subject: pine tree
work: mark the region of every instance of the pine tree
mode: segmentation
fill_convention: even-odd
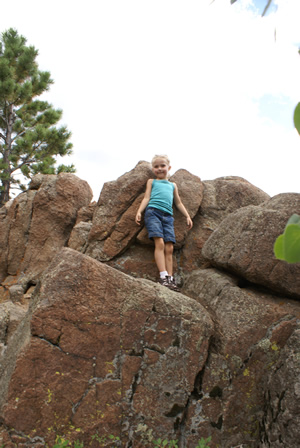
[[[39,70],[36,60],[38,53],[34,46],[26,46],[26,39],[12,28],[2,33],[0,44],[0,208],[9,200],[11,189],[26,190],[25,184],[36,173],[55,174],[63,171],[68,172],[75,172],[74,166],[61,165],[55,170],[56,156],[65,156],[71,154],[72,145],[69,141],[71,134],[64,125],[58,128],[55,126],[62,117],[62,111],[54,109],[48,102],[37,99],[43,92],[47,91],[53,82],[49,72]],[[17,177],[20,173],[24,179],[23,184]]]

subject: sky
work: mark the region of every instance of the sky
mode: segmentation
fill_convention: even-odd
[[[54,83],[43,97],[55,107],[63,110],[62,123],[72,132],[73,156],[60,159],[59,163],[75,164],[77,176],[89,183],[97,200],[104,183],[115,179],[134,168],[140,160],[150,161],[155,154],[168,154],[172,165],[171,174],[183,168],[205,180],[212,180],[224,176],[237,176],[242,177],[272,196],[285,192],[299,192],[300,138],[293,125],[293,111],[300,98],[300,58],[298,51],[300,44],[300,0],[274,0],[266,16],[260,17],[267,0],[238,0],[232,6],[229,0],[55,0],[48,2],[37,0],[12,0],[1,4],[0,32],[14,28],[39,50],[38,63],[40,69],[50,71]]]

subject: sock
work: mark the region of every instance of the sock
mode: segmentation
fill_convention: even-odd
[[[167,271],[164,271],[160,272],[160,278],[166,278],[164,277],[168,276],[168,272]]]

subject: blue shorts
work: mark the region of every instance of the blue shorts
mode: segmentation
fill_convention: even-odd
[[[149,238],[151,239],[155,237],[160,237],[164,239],[164,242],[171,242],[176,243],[174,229],[174,220],[173,216],[158,209],[151,207],[147,207],[145,211],[144,219],[146,228],[147,228]]]

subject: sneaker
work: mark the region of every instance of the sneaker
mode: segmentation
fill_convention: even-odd
[[[163,286],[169,287],[169,277],[167,276],[163,278],[159,278],[158,283],[162,285]]]
[[[180,291],[179,287],[178,287],[174,278],[173,277],[172,281],[170,276],[168,279],[168,287],[172,290],[178,292]]]
[[[177,286],[174,277],[171,281],[171,277],[169,276],[165,276],[167,277],[161,278],[157,281],[163,286],[165,286],[169,288],[170,290],[178,292],[180,291],[179,287]]]

